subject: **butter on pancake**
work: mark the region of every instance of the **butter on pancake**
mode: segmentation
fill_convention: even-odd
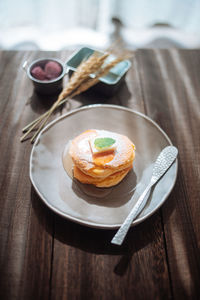
[[[91,149],[93,155],[108,151],[116,150],[117,145],[116,140],[109,136],[109,135],[113,133],[107,132],[107,136],[105,138],[105,131],[101,131],[100,133],[99,131],[98,137],[93,137],[93,138],[89,140],[89,142]]]
[[[135,147],[128,137],[120,134],[104,130],[91,129],[82,133],[71,141],[69,152],[74,164],[74,177],[83,183],[92,184],[99,187],[107,187],[115,185],[121,181],[131,169],[135,155]]]

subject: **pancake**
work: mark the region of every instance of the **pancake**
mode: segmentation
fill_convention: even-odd
[[[73,173],[74,178],[85,184],[91,184],[97,187],[110,187],[119,183],[128,173],[132,169],[135,156],[135,147],[128,137],[120,134],[104,130],[91,129],[84,132],[72,140],[67,151],[65,149],[63,156],[63,164],[66,171],[66,162],[68,161],[67,156],[70,156],[74,164]]]
[[[85,184],[91,184],[96,186],[97,187],[110,187],[116,185],[120,182],[122,181],[122,180],[128,173],[132,168],[132,166],[121,171],[114,173],[111,175],[103,179],[101,178],[95,178],[91,176],[87,175],[81,171],[78,167],[74,166],[74,177],[81,182]]]
[[[89,176],[94,177],[95,180],[100,179],[102,180],[111,175],[115,173],[131,167],[135,156],[135,147],[131,141],[126,136],[116,133],[104,130],[98,130],[92,129],[84,132],[78,136],[72,141],[70,146],[69,153],[72,158],[74,164],[80,171]],[[99,149],[95,150],[94,143],[96,139],[105,137],[108,139],[112,139],[116,142],[109,147],[104,147],[105,150]]]

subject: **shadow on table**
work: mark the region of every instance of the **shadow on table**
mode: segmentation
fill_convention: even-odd
[[[46,112],[52,105],[55,101],[56,101],[58,94],[50,95],[43,95],[36,93],[33,89],[33,93],[29,99],[28,99],[26,104],[31,106],[32,110],[37,113]]]
[[[86,202],[90,203],[90,205],[95,205],[114,208],[115,207],[120,207],[126,203],[132,198],[137,182],[137,178],[135,173],[132,168],[126,176],[118,185],[113,188],[112,187],[108,188],[100,188],[93,186],[95,185],[81,183],[77,180],[74,178],[72,181],[72,189],[74,193],[75,194]]]
[[[109,97],[102,94],[98,94],[93,92],[94,91],[88,91],[74,98],[77,99],[82,103],[82,105],[97,104],[99,103],[104,104],[114,104],[119,105],[128,106],[128,100],[130,99],[131,95],[131,94],[125,81],[120,86],[119,88],[114,95]]]
[[[122,246],[117,246],[110,243],[116,231],[117,230],[108,230],[89,228],[70,221],[50,211],[38,196],[33,187],[31,188],[31,199],[33,208],[38,220],[42,225],[46,231],[62,244],[71,246],[82,250],[89,253],[121,256],[113,271],[117,276],[123,276],[127,270],[134,255],[142,249],[153,243],[156,251],[158,244],[162,242],[162,236],[163,232],[161,216],[159,210],[152,216],[140,224],[130,229]],[[173,202],[168,199],[167,204],[169,206],[168,213],[167,220],[171,214],[174,208],[175,202]]]
[[[70,110],[82,106],[94,104],[115,104],[119,105],[128,106],[128,100],[130,99],[131,95],[131,94],[125,81],[124,83],[122,83],[119,89],[114,96],[109,97],[98,94],[91,91],[88,91],[71,99],[70,100],[68,104],[68,110]],[[33,94],[32,95],[27,101],[27,105],[30,105],[33,111],[40,114],[45,112],[51,107],[53,103],[57,100],[58,94],[52,95],[41,95],[37,93],[33,90]],[[65,105],[65,104],[59,109],[63,110],[62,109]]]

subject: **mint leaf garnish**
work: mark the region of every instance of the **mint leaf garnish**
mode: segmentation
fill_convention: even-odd
[[[116,141],[114,139],[107,137],[103,138],[96,138],[94,142],[95,147],[98,149],[108,148],[109,147],[113,145]]]

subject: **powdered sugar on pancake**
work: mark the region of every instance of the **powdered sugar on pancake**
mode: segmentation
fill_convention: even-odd
[[[130,140],[125,136],[112,132],[104,130],[99,130],[95,129],[93,130],[89,130],[80,135],[73,140],[71,146],[70,151],[72,155],[76,152],[76,157],[78,160],[85,161],[89,163],[88,168],[90,168],[94,167],[93,154],[91,148],[91,144],[90,146],[91,141],[94,142],[95,138],[102,138],[106,137],[114,139],[115,141],[114,150],[113,148],[114,154],[114,158],[109,162],[105,164],[105,168],[107,166],[113,167],[117,167],[128,162],[133,159],[133,146],[134,146]]]
[[[115,151],[114,149],[115,154],[113,160],[104,165],[116,167],[127,162],[127,158],[129,160],[132,156],[133,149],[132,142],[125,136],[112,132],[104,130],[96,130],[97,132],[97,136],[100,137],[108,137],[112,138],[116,141],[115,144]]]
[[[90,148],[89,141],[92,137],[96,136],[96,131],[92,130],[88,130],[75,138],[72,142],[71,145],[69,152],[75,162],[78,161],[86,162],[87,164],[87,169],[94,167],[93,160],[93,156]]]

